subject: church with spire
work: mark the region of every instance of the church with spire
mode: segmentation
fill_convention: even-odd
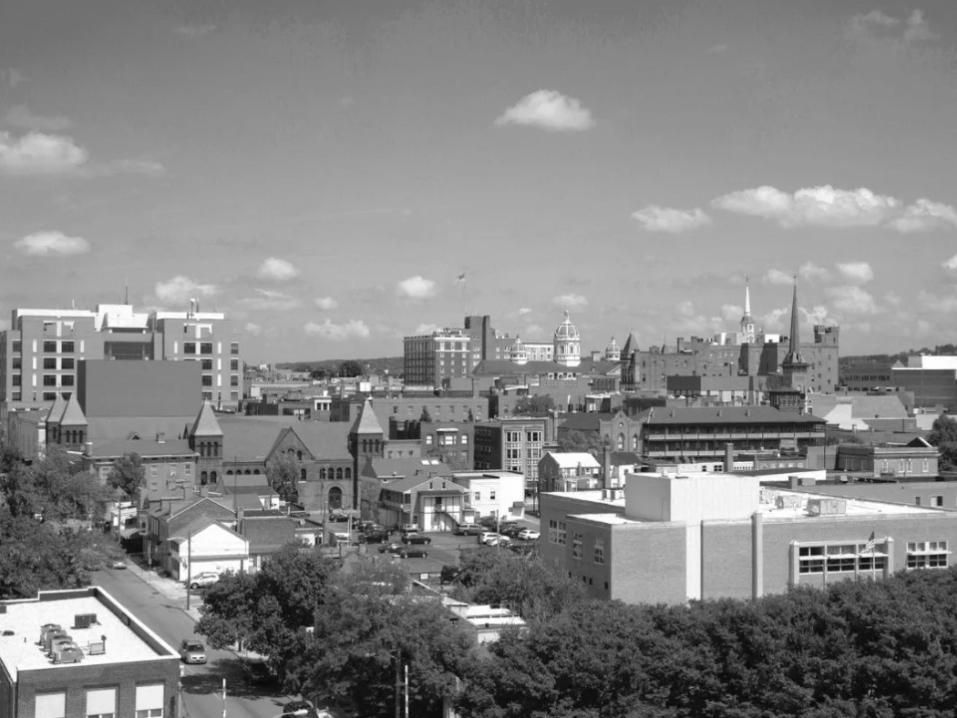
[[[800,341],[800,329],[797,284],[796,278],[794,284],[790,320],[790,332],[788,338],[788,350],[781,364],[781,373],[770,378],[768,396],[771,405],[779,410],[796,413],[805,413],[807,403],[809,363],[803,359]]]

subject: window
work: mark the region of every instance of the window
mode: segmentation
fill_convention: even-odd
[[[863,543],[827,544],[799,546],[799,574],[809,574],[854,573],[864,571],[884,570],[887,566],[886,543],[877,544],[872,541]]]
[[[213,384],[212,380],[212,376],[207,374],[203,374],[201,378],[201,382],[202,386],[207,387],[211,387]]]
[[[923,459],[922,469],[924,473],[928,473],[929,471],[929,460],[927,459]]]
[[[231,342],[230,347],[230,353],[233,355],[238,355],[239,353],[239,343],[237,342]]]
[[[61,341],[61,353],[73,353],[75,350],[75,345],[73,341]]]
[[[211,359],[202,359],[201,362],[201,369],[204,371],[212,371],[213,367],[213,363]]]
[[[57,370],[57,361],[55,357],[44,357],[43,360],[43,369],[50,370]]]
[[[425,442],[427,446],[431,446],[433,442],[433,438],[431,434],[430,434],[425,437]]]
[[[61,378],[61,386],[74,386],[74,375],[63,375]]]
[[[57,342],[55,341],[45,340],[43,343],[43,352],[48,353],[57,353]]]
[[[71,358],[61,358],[61,369],[68,370],[73,370],[75,367],[75,362],[74,358],[70,357]]]
[[[237,359],[231,359],[230,362],[230,371],[238,371],[239,369],[239,360]]]
[[[115,718],[116,712],[116,688],[101,688],[99,689],[88,689],[86,692],[86,709],[85,714],[87,718]]]
[[[12,385],[15,386],[21,386],[21,380],[22,378],[20,374],[16,374],[12,375]]]
[[[56,693],[37,693],[35,697],[35,706],[34,715],[39,716],[44,716],[48,718],[65,718],[66,714],[65,707],[65,692],[60,692]]]
[[[12,353],[22,353],[22,343],[19,339],[12,342]]]
[[[11,369],[18,370],[22,368],[22,357],[16,356],[11,359]],[[926,459],[925,462],[926,464]]]
[[[563,545],[566,543],[566,538],[567,534],[565,522],[553,520],[549,520],[549,541],[556,544]]]
[[[183,353],[186,354],[192,355],[196,354],[196,342],[184,342],[183,347]]]
[[[200,345],[200,353],[203,355],[209,355],[213,353],[213,346],[212,342],[202,342]]]
[[[948,564],[948,557],[950,553],[947,549],[947,541],[924,541],[920,542],[907,542],[907,553],[906,568],[911,569],[936,568],[946,568]]]
[[[478,503],[481,499],[481,492],[477,491],[475,492],[474,493],[474,500]]]
[[[933,498],[933,505],[937,507],[943,507],[944,503],[944,499],[942,495],[938,495]]]
[[[493,502],[496,498],[496,492],[492,489],[489,493],[489,500]]]
[[[136,686],[135,709],[135,714],[136,718],[162,718],[163,714],[164,696],[164,683],[141,685]]]
[[[233,387],[238,387],[239,385],[239,379],[238,375],[231,375],[230,378],[230,386]]]
[[[46,387],[53,387],[57,386],[56,375],[44,375],[42,384]]]
[[[604,538],[596,538],[594,545],[594,562],[597,564],[605,564],[604,547]]]
[[[582,558],[582,551],[583,537],[581,533],[575,532],[572,535],[572,540],[571,544],[572,548],[572,558],[579,560]]]

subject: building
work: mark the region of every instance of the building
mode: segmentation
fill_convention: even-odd
[[[824,419],[828,425],[844,430],[859,431],[876,431],[917,432],[917,422],[915,417],[910,414],[904,402],[908,396],[906,392],[896,393],[874,393],[807,394],[806,405],[809,412]]]
[[[381,481],[377,511],[378,521],[385,526],[396,527],[413,524],[423,531],[452,531],[463,519],[465,489],[454,482],[448,472],[433,474],[429,472]]]
[[[541,498],[542,558],[575,580],[580,580],[592,597],[635,603],[682,604],[689,600],[729,598],[749,599],[799,586],[823,587],[837,581],[884,578],[899,570],[946,568],[952,564],[950,549],[957,544],[957,512],[791,490],[762,488],[758,477],[709,472],[694,474],[629,474],[623,490],[543,494]]]
[[[475,316],[465,316],[464,323],[464,329],[470,338],[474,366],[483,361],[488,360],[509,359],[509,348],[513,339],[506,334],[500,334],[491,327],[491,319],[489,315]]]
[[[534,497],[538,487],[538,464],[542,456],[546,438],[547,419],[543,417],[512,417],[497,420],[493,422],[477,423],[474,428],[474,470],[504,470],[524,474],[526,478],[526,498]]]
[[[243,370],[239,354],[239,344],[230,321],[220,312],[201,312],[194,301],[186,312],[135,312],[130,304],[100,304],[94,310],[18,308],[12,311],[11,328],[0,334],[0,407],[7,411],[48,406],[58,394],[67,397],[74,393],[78,380],[77,371],[82,360],[195,361],[200,365],[200,396],[224,408],[236,408],[241,400]]]
[[[465,489],[464,504],[465,520],[475,521],[484,517],[492,517],[502,519],[524,517],[526,478],[520,473],[505,471],[475,471],[459,472],[452,472],[452,480]]]
[[[178,715],[177,690],[180,672],[180,659],[175,650],[103,589],[95,586],[79,589],[40,592],[35,599],[0,601],[0,715],[10,718],[71,718],[75,716],[162,716],[174,718]]]
[[[451,387],[453,380],[464,381],[469,377],[474,366],[471,338],[465,329],[445,328],[426,335],[410,336],[404,338],[404,380],[406,385],[445,388]]]
[[[602,488],[602,466],[592,454],[585,452],[552,452],[548,451],[539,462],[539,484],[541,492],[591,490]]]
[[[839,369],[840,386],[849,391],[858,391],[862,392],[887,388],[892,385],[892,361],[887,358],[861,357],[843,357]]]
[[[892,383],[896,390],[914,392],[914,406],[920,408],[941,408],[947,411],[957,410],[957,356],[936,356],[920,355],[908,357],[907,366],[894,366],[891,370]]]
[[[916,437],[907,443],[885,443],[874,445],[852,444],[842,444],[837,447],[835,470],[878,478],[908,478],[928,479],[938,476],[939,450],[920,437]]]

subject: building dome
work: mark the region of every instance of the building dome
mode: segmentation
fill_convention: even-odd
[[[621,357],[621,351],[614,337],[613,336],[605,349],[605,359],[609,361],[619,361]]]
[[[554,334],[554,362],[567,367],[578,367],[581,362],[581,349],[580,336],[578,330],[570,321],[569,314],[566,310],[563,322],[559,325]]]
[[[524,365],[528,363],[528,354],[520,338],[516,337],[514,344],[509,349],[509,357],[512,362],[519,365]]]

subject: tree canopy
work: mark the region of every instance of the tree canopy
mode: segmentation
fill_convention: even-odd
[[[269,484],[279,495],[283,501],[298,501],[298,482],[300,478],[300,463],[291,455],[287,453],[282,453],[278,456],[270,460],[266,466],[266,477]]]
[[[143,484],[145,473],[141,457],[137,453],[133,452],[124,455],[115,461],[107,478],[108,485],[123,492],[127,497],[134,498]]]
[[[516,402],[513,413],[514,415],[531,416],[548,416],[555,408],[555,402],[551,395],[534,395],[523,397]]]
[[[932,429],[927,438],[928,442],[940,449],[940,468],[944,470],[952,470],[957,469],[957,420],[943,413],[933,422]]]
[[[337,376],[342,377],[353,377],[362,376],[364,372],[362,365],[357,361],[353,360],[347,360],[340,363],[337,370]]]

